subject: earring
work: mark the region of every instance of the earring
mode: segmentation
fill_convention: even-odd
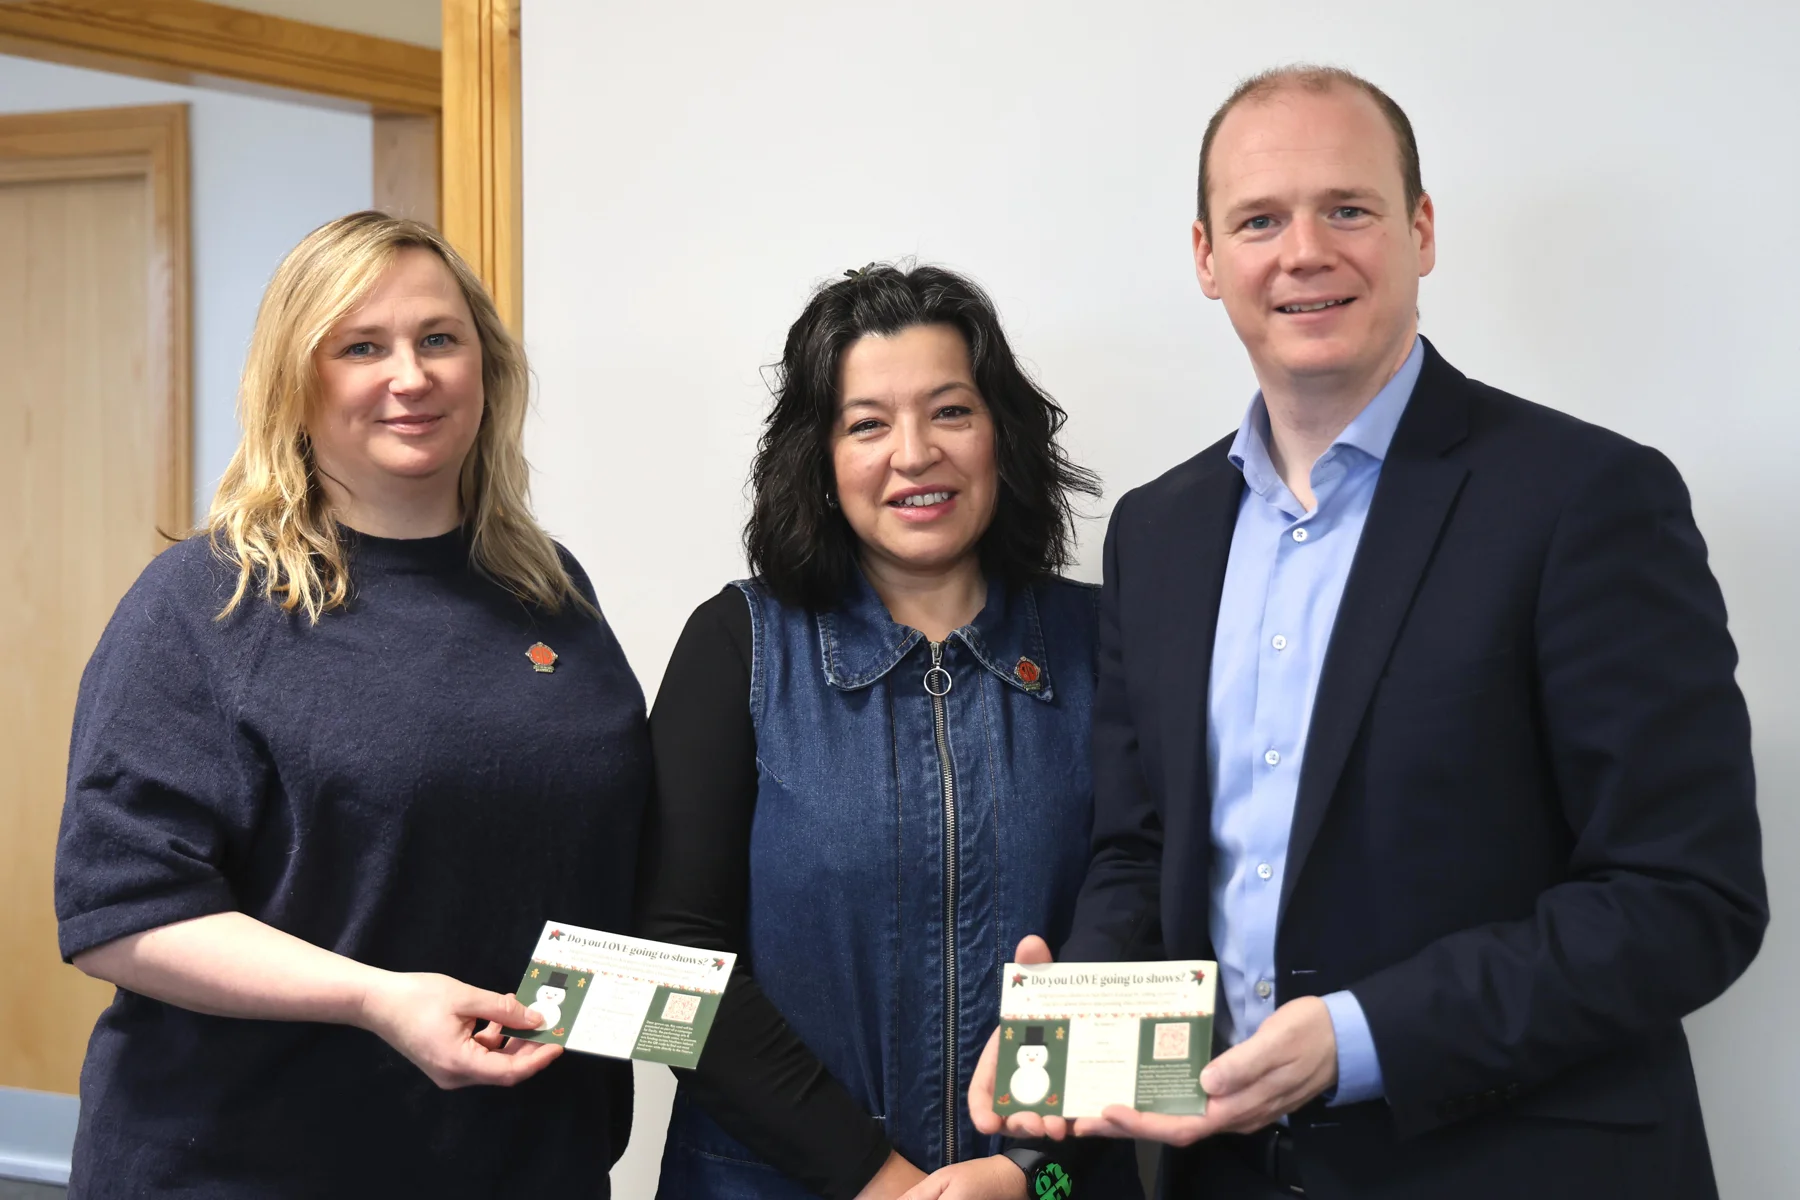
[[[834,510],[838,509],[838,502],[834,495],[829,492],[825,492],[825,502],[828,508]]]

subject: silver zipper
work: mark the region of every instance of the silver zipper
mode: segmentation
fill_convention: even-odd
[[[943,969],[945,1007],[943,1104],[944,1166],[957,1162],[958,1123],[956,1113],[958,1066],[957,917],[958,891],[958,818],[954,780],[947,738],[946,700],[954,680],[942,663],[944,642],[931,642],[931,667],[924,676],[925,691],[932,699],[934,734],[940,769],[943,810],[944,919],[944,946]]]

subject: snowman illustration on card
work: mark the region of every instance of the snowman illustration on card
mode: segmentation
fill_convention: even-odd
[[[1018,1049],[1016,1058],[1017,1066],[1008,1082],[1008,1090],[1015,1103],[1028,1106],[1038,1104],[1049,1092],[1051,1081],[1047,1068],[1050,1058],[1049,1048],[1045,1043],[1045,1030],[1043,1025],[1030,1025],[1025,1028],[1024,1042]]]
[[[568,976],[566,972],[551,971],[548,982],[537,989],[535,1000],[528,1006],[530,1010],[543,1016],[542,1030],[554,1030],[561,1024],[562,1016],[561,1005],[567,997]]]

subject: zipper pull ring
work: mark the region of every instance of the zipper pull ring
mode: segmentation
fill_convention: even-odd
[[[942,698],[950,693],[953,683],[953,678],[948,670],[942,666],[943,642],[930,642],[932,665],[924,675],[924,687],[926,692],[934,698]]]

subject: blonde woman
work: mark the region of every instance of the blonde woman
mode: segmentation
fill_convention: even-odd
[[[245,435],[220,485],[205,530],[158,556],[119,606],[82,679],[57,865],[56,898],[63,955],[119,989],[89,1043],[71,1189],[74,1198],[606,1195],[608,1169],[626,1143],[632,1102],[628,1066],[579,1056],[545,1071],[559,1051],[500,1035],[540,1020],[508,994],[545,918],[622,930],[629,919],[632,845],[650,774],[642,695],[579,567],[531,519],[521,438],[528,389],[525,359],[470,269],[433,230],[377,213],[357,213],[316,230],[282,262],[261,305],[239,401]]]

